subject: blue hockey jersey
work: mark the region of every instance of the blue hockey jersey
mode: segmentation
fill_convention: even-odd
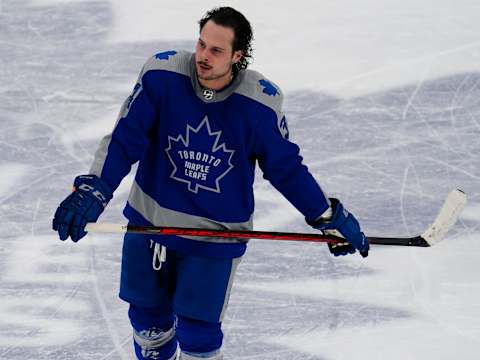
[[[134,163],[139,162],[135,179],[124,212],[130,223],[138,225],[197,227],[216,229],[251,230],[254,207],[253,185],[256,162],[265,176],[307,219],[316,219],[329,207],[329,201],[302,161],[298,146],[288,140],[289,133],[286,119],[282,112],[282,94],[279,88],[259,73],[251,70],[240,70],[228,87],[220,91],[203,88],[196,77],[194,54],[184,51],[166,51],[158,54],[149,59],[144,66],[132,93],[123,104],[118,120],[112,133],[102,139],[89,172],[100,177],[114,190],[128,173]],[[239,257],[246,249],[246,240],[167,236],[155,236],[155,241],[174,249],[180,249],[205,256],[220,257]]]

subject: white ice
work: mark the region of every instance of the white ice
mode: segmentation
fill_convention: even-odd
[[[435,359],[478,359],[480,343],[480,65],[480,3],[476,1],[353,0],[276,2],[228,1],[251,20],[255,33],[255,60],[252,66],[280,85],[286,94],[285,107],[293,140],[300,145],[306,163],[328,194],[340,197],[357,216],[368,235],[414,235],[422,232],[433,220],[447,193],[457,187],[466,192],[470,200],[457,224],[440,244],[428,249],[374,246],[369,257],[333,258],[323,245],[252,241],[239,269],[224,327],[226,359],[290,360],[295,359]],[[127,305],[117,298],[122,238],[116,235],[89,235],[78,244],[60,242],[51,229],[51,218],[59,202],[69,193],[74,176],[87,172],[99,139],[112,128],[122,101],[129,94],[144,60],[157,51],[175,48],[192,49],[197,36],[197,22],[206,10],[225,1],[134,1],[0,0],[0,217],[2,232],[0,244],[0,359],[133,359]],[[255,228],[310,232],[299,213],[258,175],[255,186],[257,205]],[[121,213],[132,179],[130,175],[124,181],[100,221],[124,222]]]

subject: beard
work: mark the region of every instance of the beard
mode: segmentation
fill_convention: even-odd
[[[223,71],[217,71],[219,72],[212,71],[212,66],[207,69],[206,69],[201,65],[209,67],[208,66],[208,65],[202,62],[197,62],[197,75],[199,79],[209,81],[219,79],[224,77],[229,74],[232,70],[231,67],[226,69]]]

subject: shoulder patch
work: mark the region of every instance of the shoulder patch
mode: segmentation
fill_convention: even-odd
[[[169,51],[161,52],[155,55],[155,58],[159,60],[169,60],[170,56],[174,56],[178,53],[176,51],[172,50]]]
[[[276,112],[278,117],[281,118],[280,114],[282,111],[283,95],[279,86],[265,77],[261,73],[247,69],[242,73],[243,77],[240,84],[236,90],[237,93],[253,100],[267,107]]]
[[[190,77],[190,60],[193,54],[187,51],[179,50],[180,51],[173,50],[169,50],[160,52],[149,58],[149,59],[144,66],[143,70],[143,74],[151,70],[161,70],[173,72],[185,75]]]
[[[259,79],[259,83],[263,88],[263,93],[267,94],[269,96],[275,96],[279,95],[279,91],[272,83],[265,79],[261,79],[260,81]]]

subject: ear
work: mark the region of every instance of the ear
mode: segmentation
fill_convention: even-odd
[[[234,52],[233,55],[232,59],[232,63],[235,64],[239,62],[243,56],[243,52],[242,50],[238,50]]]

